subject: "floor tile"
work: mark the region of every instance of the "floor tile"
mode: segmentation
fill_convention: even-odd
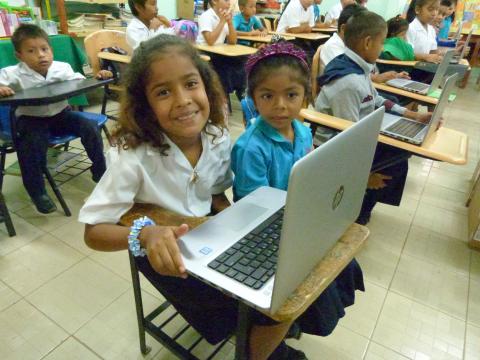
[[[427,185],[432,184],[441,186],[449,189],[466,193],[469,187],[469,181],[471,177],[471,173],[453,173],[449,171],[441,169],[432,168],[427,181]]]
[[[0,311],[1,311],[8,307],[16,302],[21,299],[21,296],[1,281],[0,282]]]
[[[126,280],[131,282],[131,274],[130,267],[129,258],[127,250],[122,251],[111,252],[93,251],[89,256],[89,258],[99,264],[105,267]]]
[[[2,360],[29,359],[40,359],[52,350],[68,337],[68,334],[39,311],[24,300],[21,300],[0,313],[0,357]]]
[[[99,357],[83,345],[73,337],[69,337],[66,341],[61,344],[45,357],[41,360],[63,360],[67,359],[72,360],[97,360],[102,358]]]
[[[428,204],[436,206],[447,210],[457,212],[466,215],[469,209],[465,206],[466,197],[466,193],[460,191],[454,190],[438,185],[432,184],[428,184],[425,188],[421,198],[422,202]]]
[[[376,343],[372,341],[368,347],[367,353],[364,360],[407,360],[410,359],[394,351]]]
[[[466,319],[468,287],[468,276],[458,273],[450,271],[443,265],[435,265],[418,259],[408,255],[402,255],[391,286],[391,290],[402,295],[424,304],[445,312],[464,320]]]
[[[93,317],[127,290],[129,286],[127,282],[103,267],[88,259],[84,259],[57,277],[41,287],[27,297],[28,301],[38,308],[70,333],[73,333]]]
[[[465,355],[464,360],[480,360],[480,327],[475,326],[471,324],[467,324],[466,336]]]
[[[11,214],[12,221],[14,225],[16,232],[16,236],[12,237],[9,237],[4,224],[0,224],[0,256],[3,256],[15,250],[20,248],[26,244],[41,236],[46,232],[34,226],[15,214]]]
[[[468,298],[468,321],[476,326],[480,327],[480,281],[475,280],[471,279],[470,284],[470,288]]]
[[[66,224],[60,226],[50,232],[51,234],[68,245],[74,248],[78,251],[86,255],[92,254],[96,251],[86,246],[84,239],[84,231],[85,225],[77,221],[73,221]]]
[[[82,259],[84,255],[48,234],[46,234],[5,256],[0,258],[0,277],[3,281],[20,294],[25,296]]]
[[[462,359],[463,354],[465,327],[465,322],[441,312],[402,296],[389,292],[374,333],[372,340],[377,343],[409,358],[414,359],[430,358],[435,359]]]

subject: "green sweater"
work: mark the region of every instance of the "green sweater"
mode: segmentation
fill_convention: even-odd
[[[414,50],[412,46],[402,38],[394,37],[392,38],[387,38],[384,43],[384,49],[381,55],[381,59],[394,60],[407,61],[411,61],[415,60]]]

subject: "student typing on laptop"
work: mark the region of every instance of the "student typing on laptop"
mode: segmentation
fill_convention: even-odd
[[[130,248],[142,273],[195,329],[211,343],[218,343],[236,330],[238,302],[191,276],[187,277],[177,242],[179,237],[188,231],[188,226],[170,227],[156,226],[148,219],[140,218],[132,228],[116,225],[121,217],[136,203],[150,203],[185,216],[207,216],[211,210],[219,211],[230,205],[223,192],[231,185],[230,156],[230,137],[225,124],[224,110],[225,98],[219,79],[188,42],[175,36],[161,34],[143,43],[135,52],[126,75],[126,98],[122,105],[122,115],[116,134],[118,146],[110,151],[107,171],[80,212],[79,221],[86,224],[85,241],[91,248],[102,251],[118,251]],[[277,323],[265,316],[255,312],[249,342],[251,359],[266,359],[283,337],[291,324]],[[275,343],[276,333],[280,339]]]
[[[382,17],[372,12],[362,11],[350,18],[345,28],[345,41],[347,48],[344,54],[334,59],[326,68],[323,76],[318,79],[322,89],[315,102],[316,110],[331,115],[356,122],[372,112],[377,107],[384,105],[388,111],[422,122],[427,122],[432,117],[430,113],[423,114],[411,111],[379,96],[372,83],[369,74],[382,48],[387,32],[386,24]],[[365,195],[361,213],[357,221],[362,224],[368,223],[371,212],[377,201],[397,206],[400,204],[408,170],[407,156],[401,150],[385,145],[378,144],[373,165],[387,163],[392,159],[405,158],[393,165],[382,169],[380,173],[371,175],[370,186]]]
[[[247,63],[248,95],[252,98],[259,113],[254,123],[240,136],[232,151],[232,169],[235,175],[233,188],[235,201],[242,198],[262,186],[267,186],[287,190],[290,172],[294,163],[312,150],[312,137],[309,129],[297,120],[301,109],[310,92],[310,71],[304,51],[289,43],[284,42],[266,46],[250,57]],[[356,290],[364,290],[362,271],[354,259],[296,322],[301,331],[317,335],[326,336],[333,331],[339,319],[345,315],[344,308],[353,304]],[[287,359],[298,358],[292,356]]]

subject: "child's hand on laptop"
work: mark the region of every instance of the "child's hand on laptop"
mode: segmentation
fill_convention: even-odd
[[[113,73],[111,71],[107,70],[101,70],[97,73],[96,78],[99,79],[103,79],[101,80],[109,79],[113,77]]]
[[[178,226],[147,226],[143,228],[140,234],[140,238],[141,246],[146,249],[148,259],[153,269],[162,275],[186,278],[187,274],[183,262],[178,244],[178,239],[187,233],[189,229],[188,225],[184,224]]]
[[[385,175],[378,173],[370,173],[369,180],[368,178],[367,188],[376,190],[381,189],[387,186],[387,185],[386,181],[392,179],[392,177],[391,176]]]
[[[429,54],[424,56],[424,61],[428,62],[435,63],[439,64],[443,59],[443,58],[444,57],[439,54]]]
[[[5,86],[0,86],[0,97],[4,97],[11,96],[15,94],[14,90],[9,87]]]
[[[418,121],[418,122],[427,123],[431,120],[432,114],[432,112],[428,112],[424,113],[416,112],[410,110],[406,110],[404,114],[405,117]]]
[[[377,74],[372,74],[372,81],[379,83],[384,83],[390,80],[396,79],[399,78],[410,79],[409,73],[405,72],[388,71],[383,73]]]

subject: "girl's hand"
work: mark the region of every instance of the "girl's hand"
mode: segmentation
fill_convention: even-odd
[[[424,59],[425,61],[438,64],[442,61],[443,57],[441,55],[437,54],[427,54]]]
[[[107,70],[101,70],[97,73],[96,78],[99,79],[108,79],[113,78],[113,73],[111,71]]]
[[[397,72],[396,74],[396,78],[398,78],[409,79],[407,80],[411,79],[409,73],[405,71],[401,71],[403,72]]]
[[[231,22],[232,20],[232,15],[231,11],[227,10],[220,10],[221,18],[222,18],[227,22]]]
[[[377,190],[380,189],[385,188],[387,185],[386,180],[389,180],[393,178],[391,176],[385,175],[378,173],[371,173],[368,180],[367,187],[369,189]]]
[[[189,231],[188,225],[183,224],[177,227],[173,226],[147,226],[143,228],[140,234],[140,239],[142,247],[146,249],[148,259],[153,269],[162,275],[186,278],[187,274],[178,245],[178,239]]]
[[[15,94],[14,90],[9,87],[5,86],[0,86],[0,97],[4,97],[11,96]]]
[[[261,31],[257,29],[253,30],[250,32],[251,37],[252,36],[259,36],[261,35]]]
[[[166,17],[161,15],[157,15],[157,19],[161,22],[162,25],[168,28],[172,26],[170,22]]]
[[[431,112],[423,113],[421,113],[409,110],[406,110],[404,114],[405,117],[418,121],[418,122],[427,123],[430,121],[432,114]]]
[[[150,27],[148,27],[152,30],[157,30],[162,24],[162,22],[156,17],[150,21]]]

